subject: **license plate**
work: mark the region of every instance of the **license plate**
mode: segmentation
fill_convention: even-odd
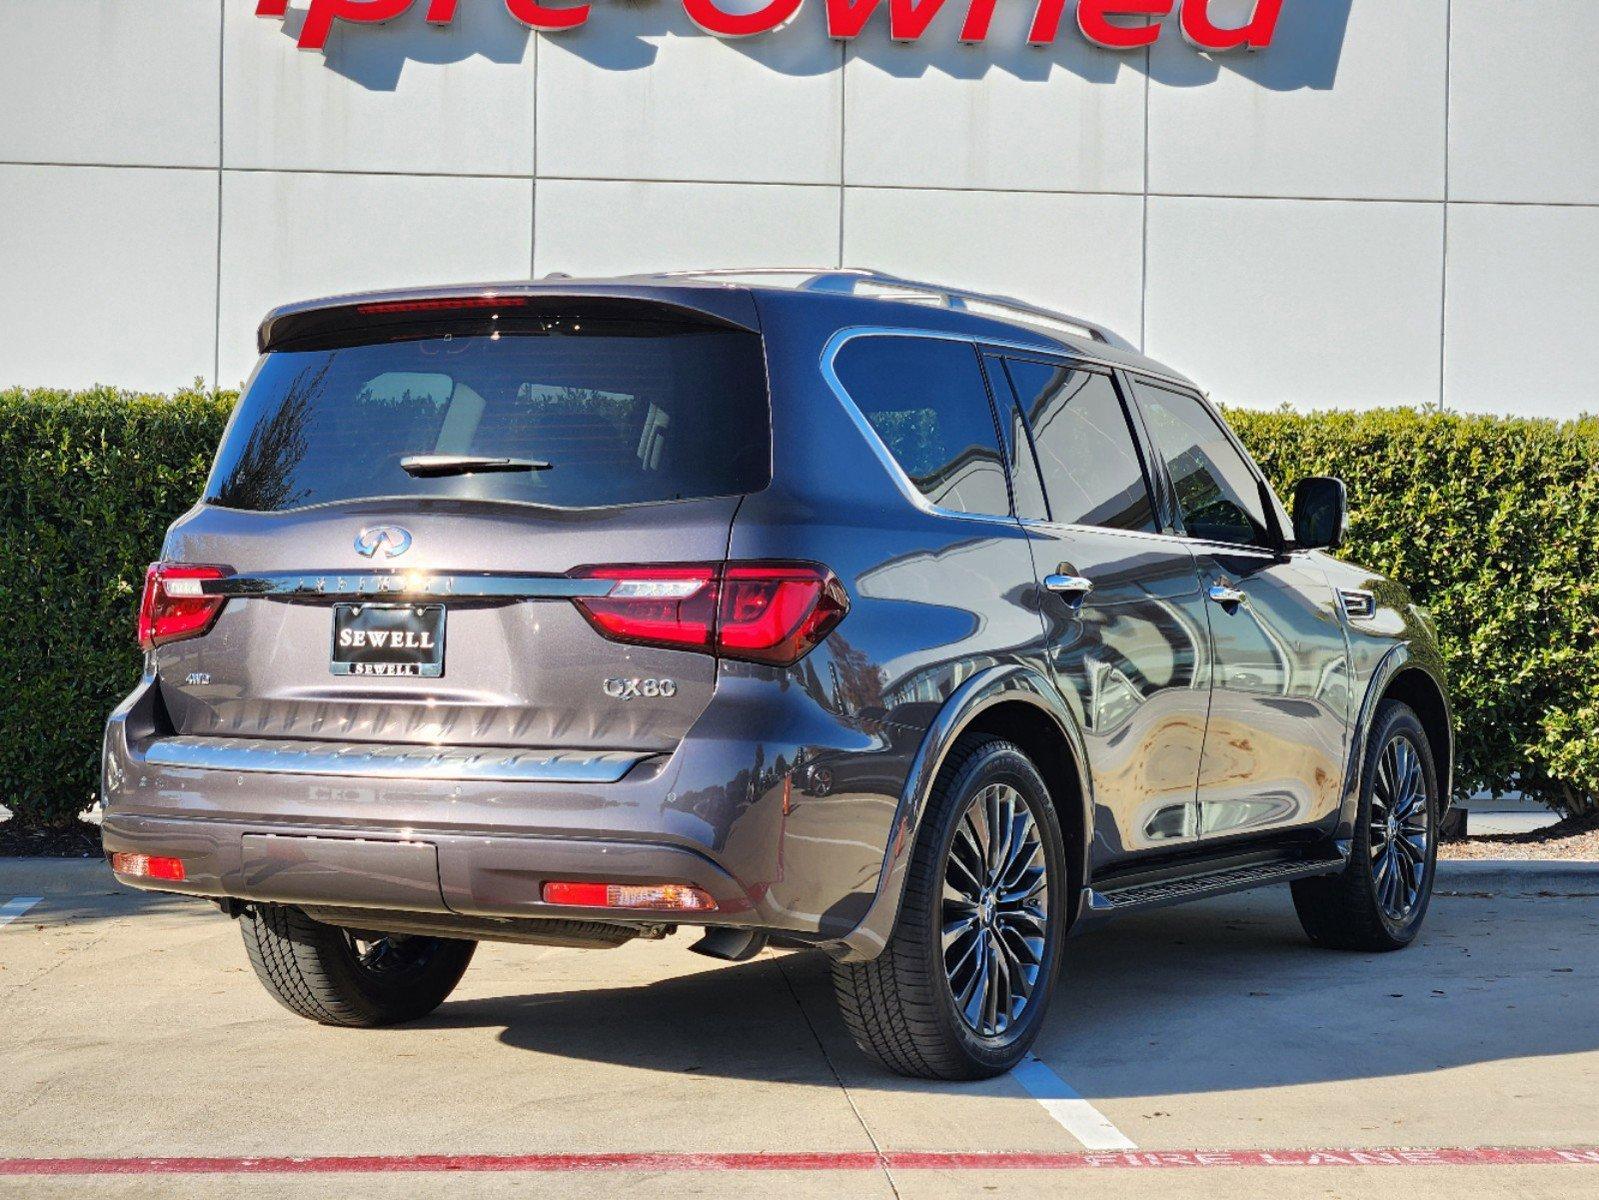
[[[339,604],[333,608],[333,638],[331,670],[336,675],[420,677],[438,677],[443,675],[445,608],[441,605]]]

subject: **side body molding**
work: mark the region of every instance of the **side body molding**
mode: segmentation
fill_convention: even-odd
[[[1340,813],[1334,836],[1339,848],[1347,853],[1352,842],[1362,780],[1361,775],[1370,733],[1378,704],[1392,682],[1406,669],[1420,670],[1430,678],[1443,699],[1449,754],[1440,788],[1446,803],[1453,799],[1454,732],[1447,688],[1434,661],[1436,656],[1416,649],[1408,642],[1401,642],[1390,649],[1379,662],[1366,686],[1351,732]]]
[[[1069,746],[1082,806],[1079,829],[1093,831],[1093,800],[1083,739],[1075,719],[1060,701],[1051,683],[1039,671],[1019,663],[986,667],[960,685],[946,701],[923,738],[908,775],[893,822],[874,900],[856,928],[828,948],[839,961],[867,962],[883,950],[898,915],[910,862],[935,781],[954,743],[983,712],[1003,703],[1026,703],[1038,709],[1057,725]],[[1068,856],[1079,856],[1072,864],[1076,894],[1071,898],[1069,912],[1074,919],[1086,898],[1089,844],[1087,836],[1080,847],[1067,846]]]

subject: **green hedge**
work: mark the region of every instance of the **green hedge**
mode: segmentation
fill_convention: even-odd
[[[27,825],[63,825],[93,801],[97,789],[99,748],[104,719],[139,677],[141,658],[135,639],[136,614],[145,566],[158,555],[166,527],[197,500],[234,397],[189,390],[171,398],[99,389],[86,392],[0,390],[0,466],[4,501],[0,527],[0,610],[6,621],[0,652],[0,799]]]
[[[1231,412],[1229,418],[1283,492],[1306,474],[1337,474],[1349,481],[1353,511],[1347,557],[1399,578],[1433,611],[1449,662],[1459,733],[1458,789],[1520,789],[1564,811],[1592,811],[1599,786],[1599,425],[1449,415],[1401,409],[1364,413]],[[169,398],[99,389],[87,392],[0,391],[0,461],[4,466],[4,523],[0,530],[0,607],[9,623],[0,645],[0,799],[30,826],[65,823],[94,800],[101,724],[140,672],[133,627],[144,566],[158,554],[165,527],[195,501],[235,395],[188,391]]]

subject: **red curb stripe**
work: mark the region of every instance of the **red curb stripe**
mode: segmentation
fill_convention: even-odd
[[[508,1172],[549,1173],[608,1172],[859,1171],[880,1169],[966,1171],[1021,1170],[1256,1168],[1599,1165],[1599,1148],[1437,1148],[1427,1149],[1251,1150],[1225,1151],[1125,1151],[1089,1153],[945,1153],[941,1152],[684,1154],[676,1153],[251,1157],[0,1158],[0,1177],[6,1176]]]

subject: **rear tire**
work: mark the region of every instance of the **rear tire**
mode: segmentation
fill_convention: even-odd
[[[901,1075],[952,1080],[982,1079],[1005,1073],[1022,1060],[1038,1035],[1058,972],[1067,919],[1069,887],[1062,833],[1047,787],[1028,756],[1011,743],[984,735],[959,740],[937,778],[908,871],[900,913],[885,949],[868,963],[834,963],[833,978],[841,1015],[857,1045],[880,1065]]]
[[[1392,700],[1380,703],[1367,742],[1351,857],[1341,874],[1298,881],[1292,885],[1294,904],[1303,928],[1313,943],[1331,948],[1382,953],[1403,948],[1415,939],[1429,906],[1435,873],[1440,805],[1435,768],[1425,730],[1412,708]]]
[[[250,961],[260,982],[279,1003],[297,1014],[323,1024],[352,1027],[378,1027],[417,1019],[431,1013],[449,996],[466,970],[477,945],[474,941],[352,931],[314,921],[296,907],[253,903],[239,921]]]

